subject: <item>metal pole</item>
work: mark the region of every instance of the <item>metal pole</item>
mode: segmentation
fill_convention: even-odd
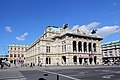
[[[59,75],[57,73],[57,80],[59,80]]]

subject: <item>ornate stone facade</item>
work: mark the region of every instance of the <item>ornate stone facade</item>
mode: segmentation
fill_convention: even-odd
[[[85,33],[81,34],[78,30],[79,29],[72,30],[68,30],[66,27],[62,28],[57,27],[53,26],[48,26],[45,31],[43,35],[34,41],[31,46],[27,49],[25,56],[25,63],[36,63],[34,64],[38,65],[42,63],[44,65],[75,65],[92,64],[101,64],[102,62],[102,58],[101,45],[100,40],[102,40],[102,38],[97,36],[98,35],[93,34],[89,35],[83,34]]]

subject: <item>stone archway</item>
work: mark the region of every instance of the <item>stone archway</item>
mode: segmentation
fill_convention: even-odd
[[[82,59],[84,59],[80,57],[79,60],[79,64],[82,64]]]
[[[73,61],[75,65],[77,62],[77,56],[73,56]]]
[[[63,62],[64,63],[66,64],[66,56],[62,56]]]
[[[50,57],[46,57],[46,64],[51,64],[51,58]]]
[[[96,65],[97,61],[97,56],[94,56],[94,62]]]

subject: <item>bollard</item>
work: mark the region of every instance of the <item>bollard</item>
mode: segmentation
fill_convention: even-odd
[[[59,75],[57,75],[57,80],[59,80]]]

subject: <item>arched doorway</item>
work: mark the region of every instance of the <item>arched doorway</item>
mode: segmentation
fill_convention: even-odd
[[[95,56],[94,56],[94,61],[95,65],[97,61],[97,57]]]
[[[89,58],[89,63],[92,64],[93,59],[91,58]]]
[[[46,64],[51,64],[51,59],[52,58],[48,57],[46,59]]]
[[[77,56],[74,56],[73,59],[74,64],[78,63],[77,62]]]
[[[48,56],[46,59],[46,64],[48,64]]]
[[[82,59],[84,59],[80,57],[79,60],[79,64],[82,64]]]
[[[77,51],[76,48],[76,41],[73,41],[73,51]]]
[[[66,63],[66,56],[62,56],[63,62],[65,65]]]

